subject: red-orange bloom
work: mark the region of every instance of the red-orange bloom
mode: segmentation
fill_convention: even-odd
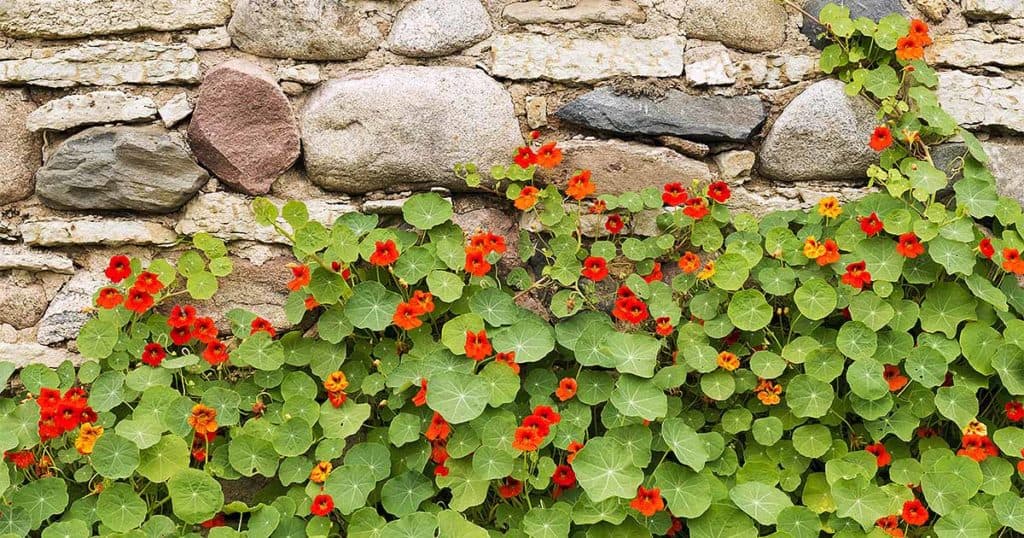
[[[596,200],[590,205],[589,209],[589,213],[594,214],[600,214],[604,212],[607,208],[607,203],[603,200]]]
[[[924,44],[917,34],[909,34],[906,36],[902,37],[897,40],[896,56],[898,60],[904,61],[924,59]]]
[[[1013,422],[1019,422],[1024,420],[1024,404],[1016,400],[1005,403],[1005,412],[1007,419]]]
[[[202,358],[211,365],[216,365],[227,361],[229,357],[226,345],[221,342],[217,341],[207,345],[202,354]]]
[[[161,344],[154,342],[146,344],[140,359],[143,363],[153,367],[158,367],[166,356],[166,352]]]
[[[504,364],[508,366],[518,375],[520,372],[520,366],[515,361],[515,352],[498,352],[495,358],[496,362]]]
[[[988,238],[984,238],[979,242],[978,249],[979,253],[984,257],[988,259],[991,259],[995,252],[995,250],[990,239]]]
[[[527,427],[520,426],[515,430],[512,445],[514,449],[526,452],[536,451],[544,440],[536,429]]]
[[[34,453],[25,449],[24,451],[10,452],[4,452],[3,457],[7,460],[11,462],[19,469],[25,469],[33,465],[36,461]]]
[[[398,259],[399,255],[396,244],[393,240],[389,239],[387,241],[375,241],[375,251],[371,255],[369,260],[371,264],[378,266],[388,266],[392,264]]]
[[[1021,259],[1018,249],[1012,248],[1004,248],[1002,253],[1004,260],[1002,264],[1003,269],[1018,275],[1024,275],[1024,260]]]
[[[133,287],[129,291],[127,299],[125,302],[125,308],[136,313],[141,314],[145,312],[154,305],[154,301],[153,296],[142,290]]]
[[[893,142],[893,140],[890,129],[886,126],[879,126],[874,129],[869,142],[869,147],[875,151],[880,152],[890,147]]]
[[[302,264],[288,264],[293,274],[293,279],[287,283],[287,288],[291,291],[297,291],[309,284],[311,277],[310,267]]]
[[[569,464],[573,463],[574,460],[577,453],[584,447],[583,443],[576,441],[571,441],[566,449],[567,455],[566,459]]]
[[[425,432],[425,436],[428,441],[447,440],[451,432],[451,427],[439,413],[434,412],[430,424]]]
[[[603,257],[591,256],[584,261],[581,273],[582,276],[596,282],[602,280],[607,277],[609,273],[606,262]]]
[[[866,285],[871,284],[871,275],[866,269],[866,263],[862,261],[847,264],[846,271],[841,278],[842,282],[854,288],[861,289]]]
[[[679,268],[686,274],[693,274],[700,270],[702,266],[701,260],[697,254],[688,251],[679,259],[678,264]]]
[[[577,382],[574,378],[566,377],[561,380],[555,394],[558,399],[563,402],[568,400],[575,396],[577,392],[578,386]]]
[[[706,199],[702,197],[695,197],[686,201],[686,208],[683,210],[684,214],[696,220],[700,220],[709,213],[708,205]]]
[[[928,510],[921,501],[916,498],[905,502],[902,509],[902,517],[905,522],[914,526],[922,526],[929,520],[929,514]]]
[[[660,317],[655,320],[655,332],[660,336],[668,336],[672,334],[674,327],[671,322],[670,318],[666,317]]]
[[[562,151],[556,147],[556,142],[552,141],[544,144],[536,151],[535,163],[542,168],[546,168],[549,169],[558,166],[562,160]]]
[[[562,463],[561,465],[557,466],[552,476],[552,482],[558,486],[564,488],[572,488],[576,483],[576,476],[571,466]]]
[[[882,231],[884,227],[884,223],[879,218],[875,212],[872,212],[868,217],[860,217],[858,220],[861,230],[865,233],[867,237],[873,237]]]
[[[510,477],[506,477],[503,481],[502,485],[498,488],[499,495],[504,499],[508,499],[520,495],[523,490],[523,486],[522,482]]]
[[[138,276],[133,287],[140,289],[146,293],[153,294],[160,292],[164,287],[157,275],[151,272],[145,271],[138,275]]]
[[[876,456],[876,464],[879,468],[887,466],[891,463],[892,459],[885,446],[880,442],[870,444],[865,447],[866,451]]]
[[[514,206],[518,209],[524,211],[528,210],[535,206],[538,201],[539,189],[532,186],[527,186],[522,189],[514,202]]]
[[[103,273],[114,283],[118,283],[130,276],[132,271],[129,257],[122,255],[116,255],[111,257],[108,266]]]
[[[536,163],[536,155],[531,148],[527,146],[517,148],[517,153],[513,160],[519,166],[524,169]]]
[[[417,407],[421,407],[426,404],[427,389],[428,383],[426,379],[421,380],[420,388],[417,393],[412,399],[413,404]]]
[[[825,250],[824,254],[821,255],[816,258],[816,263],[820,266],[825,266],[839,261],[840,256],[837,244],[831,239],[827,239],[823,246]]]
[[[531,428],[537,431],[541,438],[546,437],[550,432],[550,423],[543,418],[537,415],[529,415],[524,418],[520,426],[526,428]]]
[[[327,494],[319,494],[314,499],[310,508],[310,513],[315,516],[323,517],[329,515],[334,508],[333,498]]]
[[[476,361],[480,361],[491,355],[493,349],[487,337],[485,329],[475,333],[468,331],[466,333],[465,352],[468,357]]]
[[[477,277],[481,277],[485,275],[491,270],[492,266],[486,259],[485,251],[481,248],[467,247],[465,251],[465,269],[467,273]]]
[[[566,194],[578,201],[582,200],[596,191],[596,187],[591,180],[591,170],[583,170],[570,178],[567,183]]]
[[[170,337],[173,343],[180,346],[188,343],[192,338],[192,333],[189,327],[176,327],[171,329],[170,333]]]
[[[195,318],[192,328],[192,336],[201,342],[209,344],[217,340],[218,334],[218,330],[212,318],[208,317]]]
[[[112,309],[119,305],[124,299],[123,295],[116,289],[111,287],[101,288],[98,295],[97,303],[101,308],[108,309]]]
[[[654,262],[651,272],[643,276],[644,281],[649,284],[656,281],[661,281],[663,278],[663,274],[661,270],[661,262]]]
[[[910,381],[907,377],[903,375],[898,365],[886,364],[883,371],[883,377],[887,383],[891,392],[895,392],[900,390]]]
[[[920,242],[918,237],[912,232],[911,232],[900,235],[899,237],[896,249],[898,253],[907,258],[913,259],[925,252],[925,248]]]
[[[664,509],[664,503],[661,497],[659,488],[652,488],[648,489],[639,485],[636,497],[630,503],[630,507],[636,510],[646,517],[650,517]]]
[[[623,321],[634,324],[639,324],[646,320],[649,316],[647,305],[641,300],[635,297],[630,297],[617,300],[612,311],[613,316]]]
[[[687,202],[689,196],[685,188],[678,182],[668,183],[664,185],[664,190],[662,194],[662,200],[664,204],[674,207],[682,205]]]
[[[883,530],[886,533],[895,538],[903,538],[904,534],[902,530],[899,527],[898,515],[890,515],[878,519],[876,522],[876,526]]]
[[[621,232],[624,226],[624,223],[621,217],[617,214],[612,214],[607,217],[605,224],[605,229],[611,234],[615,235]]]
[[[316,308],[320,305],[312,295],[309,295],[304,301],[304,308],[308,311],[312,310]]]
[[[419,290],[415,290],[408,303],[416,308],[421,314],[434,312],[435,307],[432,293]]]
[[[192,325],[196,318],[196,309],[190,305],[175,305],[172,309],[167,321],[168,325],[173,328],[188,327]]]
[[[725,203],[731,196],[731,191],[728,185],[722,181],[717,181],[709,184],[707,191],[707,196],[719,203]]]
[[[276,336],[276,331],[270,321],[261,317],[257,317],[250,323],[250,335],[253,335],[259,332],[265,332],[272,338]]]
[[[532,415],[540,418],[552,425],[558,424],[560,422],[561,418],[560,414],[555,411],[549,406],[543,405],[539,405],[534,408]]]
[[[415,306],[407,302],[403,302],[398,305],[393,315],[392,321],[395,325],[404,330],[412,330],[421,326],[422,322],[418,317],[419,313],[419,309]]]

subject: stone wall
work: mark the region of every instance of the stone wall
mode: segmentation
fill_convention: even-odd
[[[181,237],[204,230],[229,241],[236,272],[223,284],[223,296],[206,308],[214,314],[243,305],[282,325],[287,249],[276,235],[255,225],[247,210],[251,195],[306,199],[315,218],[327,220],[355,209],[393,215],[413,190],[439,189],[452,194],[462,224],[513,232],[518,225],[503,203],[466,190],[449,170],[456,161],[473,160],[485,166],[507,158],[531,128],[561,142],[569,155],[559,174],[587,166],[604,191],[632,190],[676,180],[721,178],[733,184],[734,204],[754,212],[810,205],[827,193],[849,198],[861,192],[863,172],[875,156],[865,147],[873,120],[865,103],[845,96],[840,85],[818,73],[813,25],[775,0],[9,0],[0,0],[0,360],[58,362],[74,355],[74,335],[86,316],[109,255],[124,252],[140,257],[175,256]],[[929,59],[941,67],[941,99],[958,121],[979,132],[991,152],[1002,190],[1023,197],[1024,111],[1024,0],[862,0],[850,3],[855,15],[878,17],[896,10],[928,20],[936,37]],[[807,0],[804,9],[817,13],[824,0]]]

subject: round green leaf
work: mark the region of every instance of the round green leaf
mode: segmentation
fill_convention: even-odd
[[[766,301],[762,293],[756,290],[742,290],[733,295],[728,307],[728,318],[739,329],[745,331],[756,331],[765,328],[772,319],[772,308]]]
[[[815,278],[807,281],[797,289],[794,295],[794,300],[802,315],[812,320],[817,320],[825,318],[835,310],[838,297],[836,290],[824,280],[819,278]]]
[[[212,477],[201,470],[193,469],[184,469],[168,481],[167,486],[171,501],[174,515],[187,523],[195,524],[208,520],[221,510],[224,501],[224,497],[220,484]]]
[[[90,459],[93,467],[103,478],[114,479],[122,479],[130,477],[138,467],[140,462],[140,452],[138,447],[131,441],[120,436],[107,433],[101,436],[96,442]]]
[[[636,496],[637,487],[643,482],[644,474],[639,468],[635,467],[630,459],[621,457],[622,447],[616,441],[598,436],[588,441],[583,449],[578,452],[574,460],[573,467],[580,485],[592,501],[598,502],[615,497],[630,499]]]
[[[145,519],[148,512],[146,502],[126,483],[115,483],[105,487],[98,497],[96,508],[96,515],[104,525],[117,532],[125,532],[139,527]]]
[[[453,208],[451,202],[442,198],[438,193],[428,192],[414,195],[403,203],[402,210],[404,220],[411,225],[422,230],[427,230],[449,220],[453,214]]]
[[[479,376],[452,372],[431,380],[427,394],[427,405],[432,409],[440,413],[445,420],[452,424],[460,424],[474,419],[482,414],[491,397],[491,388],[485,379]]]
[[[359,283],[354,287],[352,297],[348,299],[345,308],[345,313],[349,320],[355,327],[377,331],[382,331],[392,323],[392,319],[397,307],[402,300],[401,295],[390,291],[378,282],[369,281]]]

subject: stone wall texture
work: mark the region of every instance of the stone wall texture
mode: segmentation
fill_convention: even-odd
[[[236,272],[224,282],[224,294],[203,307],[214,316],[240,305],[283,325],[283,262],[291,255],[280,236],[256,225],[247,208],[253,195],[306,200],[313,218],[327,222],[349,211],[376,212],[391,220],[414,190],[437,190],[454,199],[459,225],[495,229],[512,236],[521,223],[502,201],[466,189],[450,171],[455,162],[474,159],[484,169],[507,158],[533,128],[569,151],[565,164],[542,179],[558,183],[579,166],[590,168],[605,192],[621,192],[676,181],[723,179],[734,187],[733,205],[753,212],[808,207],[826,194],[848,199],[863,192],[864,172],[875,156],[865,147],[873,121],[869,106],[818,71],[817,29],[797,11],[772,0],[48,0],[0,0],[0,361],[56,363],[75,356],[74,336],[87,315],[108,256],[119,252],[146,258],[178,256],[182,238],[205,230],[228,241]],[[940,70],[942,104],[987,145],[1002,192],[1024,199],[1024,0],[847,0],[854,16],[878,18],[895,10],[929,21],[936,42],[927,55]],[[826,0],[794,0],[814,13]]]

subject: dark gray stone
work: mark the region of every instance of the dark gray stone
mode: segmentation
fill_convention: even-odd
[[[803,5],[803,9],[816,17],[823,7],[830,3],[841,5],[849,8],[851,18],[867,17],[876,21],[887,15],[895,13],[907,15],[907,11],[899,0],[806,0]],[[823,49],[827,42],[816,37],[825,30],[822,26],[804,16],[801,28],[802,33],[808,37],[813,45]]]
[[[765,121],[765,110],[759,98],[755,96],[725,97],[721,96],[694,96],[672,89],[660,100],[616,94],[610,87],[603,87],[586,94],[560,108],[554,115],[562,120],[597,130],[626,135],[672,135],[700,141],[747,141]]]
[[[121,126],[117,127],[96,127],[85,130],[67,139],[36,174],[36,192],[45,204],[56,209],[87,210],[127,210],[157,213],[164,213],[176,210],[191,198],[209,179],[208,173],[194,162],[182,135],[156,126],[138,127]]]

